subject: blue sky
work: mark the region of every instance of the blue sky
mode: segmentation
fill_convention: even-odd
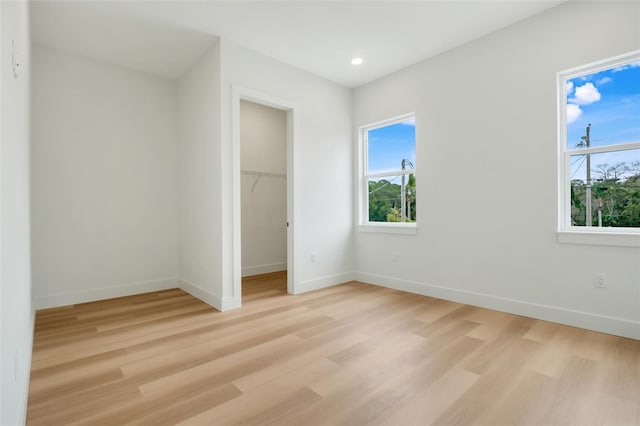
[[[602,146],[620,143],[640,141],[640,62],[631,64],[572,79],[567,81],[567,142],[569,150],[575,148],[585,133],[586,126],[591,122],[591,146]],[[612,165],[623,161],[629,163],[640,160],[640,150],[592,155],[592,170],[599,164],[606,163]],[[572,179],[585,179],[586,175],[585,163],[577,157],[572,157]]]
[[[640,141],[640,62],[634,64],[575,78],[567,82],[568,123],[567,130],[567,141],[571,149],[580,141],[580,137],[585,134],[585,128],[590,122],[592,126],[591,133],[592,146],[608,145],[614,143]]]
[[[415,166],[415,124],[412,119],[402,123],[398,123],[368,131],[368,173],[370,174],[397,170],[401,170],[401,163],[402,159],[409,159]]]

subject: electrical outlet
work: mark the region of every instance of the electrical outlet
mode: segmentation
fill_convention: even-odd
[[[12,40],[12,68],[14,76],[14,78],[18,78],[19,74],[20,64],[21,63],[20,58],[20,52],[17,51],[15,44],[15,40]]]
[[[393,263],[397,263],[399,258],[398,252],[394,252],[391,257]]]
[[[602,273],[595,273],[594,278],[594,286],[597,288],[606,288],[607,286],[607,278],[606,274]]]
[[[317,252],[312,252],[310,256],[310,259],[311,263],[316,263],[318,261],[318,257]]]

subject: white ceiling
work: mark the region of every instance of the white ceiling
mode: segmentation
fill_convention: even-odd
[[[348,87],[358,86],[507,26],[562,3],[567,0],[455,1],[263,1],[86,1],[64,2],[51,0],[31,2],[31,26],[33,41],[170,78],[177,78],[196,60],[217,37],[221,37]],[[363,57],[364,63],[356,68],[349,62],[355,56]]]

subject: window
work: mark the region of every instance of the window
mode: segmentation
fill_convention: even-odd
[[[575,69],[559,74],[560,127],[559,131],[560,197],[559,230],[613,233],[640,233],[640,51]]]
[[[410,114],[361,128],[362,151],[362,174],[361,186],[362,214],[361,225],[385,225],[393,227],[415,227],[417,215],[416,193],[415,124],[415,114]]]

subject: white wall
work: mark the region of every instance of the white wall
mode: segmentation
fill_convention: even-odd
[[[246,276],[285,270],[287,259],[286,165],[287,115],[285,111],[246,101],[240,103],[241,169],[247,172],[266,172],[274,175],[257,175],[241,174],[242,212],[242,275]]]
[[[351,121],[351,91],[347,89],[242,47],[226,40],[221,40],[222,86],[222,188],[223,224],[233,223],[232,128],[232,87],[243,87],[294,103],[297,127],[294,158],[295,166],[294,175],[287,178],[295,180],[295,207],[297,211],[294,226],[299,237],[295,247],[297,257],[295,273],[299,281],[298,292],[350,280],[353,269],[353,211]],[[232,229],[225,225],[222,236],[224,294],[233,294],[233,261],[229,254],[233,252]],[[316,263],[311,263],[311,253],[316,253]]]
[[[179,81],[178,99],[179,127],[179,219],[180,241],[179,249],[180,287],[219,309],[226,307],[222,291],[221,242],[221,230],[223,226],[221,218],[220,113],[220,56],[219,45],[217,42]]]
[[[33,277],[36,308],[57,306],[177,286],[178,269],[177,254],[177,90],[175,82],[35,44],[33,50],[32,191],[33,213]]]
[[[0,344],[0,425],[12,425],[25,424],[33,331],[33,313],[31,300],[30,245],[29,160],[29,130],[30,44],[28,22],[28,6],[26,2],[0,2],[1,51],[0,86],[1,99],[0,126],[0,314],[1,333]],[[14,78],[11,62],[12,54],[12,41],[14,39],[20,65],[18,77]]]
[[[242,100],[240,104],[241,112],[240,128],[241,134],[241,165],[243,170],[263,171],[271,173],[286,173],[286,158],[287,116],[285,111],[252,102]]]
[[[559,244],[556,240],[557,206],[556,72],[640,48],[640,2],[571,2],[355,90],[354,95],[354,127],[412,111],[416,112],[419,232],[417,236],[356,233],[357,266],[362,280],[470,303],[639,338],[640,334],[640,252],[635,248]],[[606,272],[610,285],[606,290],[593,288],[593,273]],[[398,253],[398,261],[394,263],[392,253]]]

